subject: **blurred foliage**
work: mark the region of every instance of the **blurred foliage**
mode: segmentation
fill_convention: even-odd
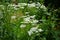
[[[54,4],[52,3],[52,0],[49,1],[49,2],[46,2],[47,3],[47,8],[43,4],[45,1],[44,0],[0,0],[0,6],[1,8],[0,8],[0,40],[60,40],[60,16],[59,15],[60,15],[60,9],[58,8],[58,9],[54,9],[54,7],[51,8],[50,10],[50,7],[52,5],[54,6]],[[30,12],[29,15],[32,16],[32,15],[37,15],[35,17],[36,20],[38,20],[38,23],[35,26],[37,25],[37,26],[39,26],[39,28],[43,29],[44,31],[43,32],[39,32],[38,35],[34,34],[32,36],[29,36],[27,32],[28,30],[30,30],[30,28],[32,28],[32,24],[31,23],[28,23],[28,24],[25,23],[21,23],[23,21],[23,18],[19,18],[23,16],[27,16],[28,14],[25,14],[25,12]],[[19,7],[17,7],[18,8],[18,10],[14,9],[14,7],[8,6],[9,4],[28,3],[30,4],[34,2],[34,3],[37,3],[38,2],[41,3],[41,6],[39,8],[35,8],[35,7],[29,8],[30,7],[24,6],[25,8],[19,8]],[[27,25],[27,27],[22,29],[22,28],[19,27],[21,24],[24,24]],[[11,16],[17,16],[16,20],[15,19],[11,20]],[[3,5],[2,7],[1,5]],[[41,8],[41,6],[43,7]],[[48,0],[47,0],[48,1]],[[51,3],[50,2],[51,2]],[[48,3],[49,3],[49,4]],[[46,4],[45,4],[46,5]],[[49,6],[50,5],[50,6]]]

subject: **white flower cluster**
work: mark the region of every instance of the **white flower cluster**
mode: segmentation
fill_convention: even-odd
[[[10,6],[14,8],[16,10],[20,9],[18,8],[24,9],[24,5],[25,6],[28,4],[26,3],[18,3],[18,5],[12,4],[7,5]]]
[[[18,5],[23,6],[27,6],[27,3],[18,3]]]
[[[43,5],[41,5],[41,7],[39,8],[41,8],[45,11],[48,9]]]
[[[32,4],[28,4],[28,7],[35,7],[35,3],[30,3]]]
[[[21,23],[22,23],[20,26],[20,28],[24,28],[28,25],[25,25],[25,23],[31,23],[32,25],[33,26],[35,25],[39,22],[36,18],[35,20],[36,15],[31,15],[30,17],[29,13],[31,12],[25,12],[26,15],[19,17],[23,19]],[[7,5],[10,6],[14,7],[15,10],[18,10],[19,8],[24,9],[26,5],[28,8],[34,8],[32,7],[37,8],[41,8],[45,11],[46,11],[46,7],[43,5],[41,5],[38,1],[37,3],[33,3],[29,4],[30,3],[26,4],[28,3],[18,3],[18,5],[13,4]],[[43,31],[40,27],[40,30],[38,27],[32,27],[28,32],[29,36],[30,36],[35,33],[38,33]],[[16,16],[11,16],[11,19],[16,19]],[[46,21],[44,20],[39,20],[42,21]],[[38,26],[38,25],[37,24],[37,26]]]
[[[19,8],[24,9],[25,7],[26,6],[30,8],[32,7],[39,8],[39,7],[44,9],[45,11],[46,9],[47,8],[43,5],[42,5],[38,2],[36,3],[29,3],[31,4],[27,3],[18,3],[18,5],[12,4],[7,5],[10,6],[14,7],[15,10],[18,10]]]
[[[22,16],[23,18],[23,22],[20,23],[33,23],[35,24],[39,21],[35,19],[35,16],[37,15],[29,16],[31,15],[28,16],[27,14],[26,16]],[[28,12],[27,11],[27,13],[28,13]]]
[[[35,33],[42,32],[43,30],[42,29],[38,29],[38,27],[32,27],[28,32],[29,36],[30,36]]]
[[[39,7],[43,9],[45,12],[47,8],[43,5],[38,2],[36,3],[29,3],[31,4],[27,3],[18,3],[17,5],[15,4],[8,4],[8,7],[10,7],[14,9],[14,10],[23,9],[25,8],[25,6],[29,8],[35,7],[33,8],[39,8]],[[4,9],[4,5],[0,5],[0,8],[1,6],[3,10]]]

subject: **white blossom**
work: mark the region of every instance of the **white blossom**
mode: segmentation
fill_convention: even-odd
[[[39,33],[40,32],[44,31],[42,29],[38,29]]]
[[[33,20],[32,24],[33,23],[37,23],[39,21],[37,20]]]
[[[31,36],[35,31],[37,34],[38,30],[37,32],[38,27],[32,27],[28,32],[29,36]]]
[[[30,22],[30,17],[26,17],[28,18],[24,18],[25,23],[26,22]]]
[[[28,4],[26,3],[18,3],[18,5],[22,6],[26,6]]]
[[[21,23],[20,28],[25,28],[27,26],[23,24],[22,25]]]
[[[32,26],[31,31],[35,31],[39,28],[36,27],[33,27]]]
[[[28,31],[29,36],[30,36],[34,33],[32,31]]]
[[[40,8],[44,9],[44,10],[48,9],[43,5],[42,4]]]
[[[30,18],[35,18],[36,15],[32,15],[34,16],[30,16]]]
[[[14,7],[14,10],[18,10],[20,8]]]
[[[10,4],[7,6],[13,6],[13,7],[17,5],[14,4]]]
[[[36,5],[38,7],[40,7],[41,5],[38,1]]]
[[[28,4],[28,7],[35,7],[36,6],[35,3],[30,3],[32,4]]]

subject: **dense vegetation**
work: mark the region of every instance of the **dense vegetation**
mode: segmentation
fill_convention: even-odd
[[[60,9],[59,0],[54,1],[56,0],[0,0],[0,40],[60,40]]]

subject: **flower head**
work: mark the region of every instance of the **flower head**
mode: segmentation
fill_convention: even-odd
[[[35,7],[35,3],[30,3],[32,4],[28,4],[28,7]]]
[[[22,25],[21,23],[20,28],[25,28],[27,26],[23,24]]]
[[[38,29],[39,33],[40,32],[44,31],[42,29]]]

